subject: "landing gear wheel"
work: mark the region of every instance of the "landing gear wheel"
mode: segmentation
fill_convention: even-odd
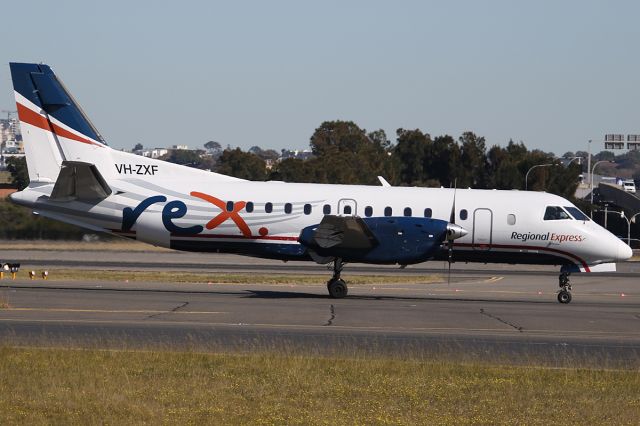
[[[560,290],[557,296],[558,302],[563,304],[567,304],[571,302],[572,298],[571,292],[571,286],[569,276],[570,276],[570,272],[563,270],[559,276],[559,284]]]
[[[345,281],[340,278],[340,276],[344,263],[341,258],[335,258],[333,268],[334,271],[333,276],[327,283],[327,287],[331,298],[343,298],[348,294],[348,289]]]
[[[572,297],[571,293],[567,290],[564,290],[564,289],[559,292],[557,298],[559,303],[566,304],[571,303]]]
[[[328,291],[331,298],[344,298],[348,293],[348,289],[346,284],[344,280],[340,279],[331,279],[327,284]]]

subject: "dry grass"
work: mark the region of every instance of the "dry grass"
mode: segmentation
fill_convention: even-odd
[[[0,289],[0,309],[8,309],[10,308],[8,292],[7,289]]]
[[[248,355],[53,349],[18,349],[4,347],[0,352],[0,424],[138,424],[143,423],[196,424],[637,424],[640,407],[640,374],[636,371],[616,371],[511,367],[411,359],[311,357],[264,353]]]
[[[62,269],[64,270],[49,270],[48,281],[110,281],[180,283],[211,283],[218,284],[222,283],[245,284],[276,284],[325,285],[330,273],[323,275],[308,275],[237,273],[215,273],[156,271],[99,270]],[[394,278],[399,283],[412,284],[444,282],[440,275],[430,275],[416,276],[410,275],[394,277],[382,275],[345,275],[345,279],[351,284],[392,284]],[[39,279],[33,282],[37,284],[43,280]],[[21,271],[21,276],[29,273]]]
[[[171,249],[153,246],[148,244],[132,240],[119,239],[112,241],[94,241],[90,242],[76,241],[44,240],[0,240],[0,246],[4,250],[48,250],[71,251],[116,251],[120,252],[124,251],[131,252],[173,252]]]

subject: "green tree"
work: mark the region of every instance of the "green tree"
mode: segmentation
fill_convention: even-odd
[[[529,153],[525,145],[521,142],[517,144],[510,140],[507,146],[504,148],[497,146],[493,146],[487,154],[487,162],[489,181],[487,188],[504,189],[523,189],[524,185],[523,174],[521,170],[521,163],[526,160]]]
[[[269,178],[271,180],[275,180],[289,182],[311,183],[315,182],[316,174],[314,167],[315,166],[314,162],[307,160],[308,161],[294,158],[288,158],[281,161],[272,168]]]
[[[216,141],[210,140],[204,144],[204,147],[208,150],[217,151],[221,151],[222,148],[220,143]]]
[[[276,160],[280,157],[280,154],[276,151],[272,149],[263,150],[263,149],[258,146],[254,146],[250,148],[248,152],[256,155],[262,159],[266,161],[267,160],[275,161]]]
[[[391,160],[389,156],[390,143],[386,137],[384,131],[380,130],[368,134],[351,121],[328,121],[321,124],[315,131],[310,140],[310,145],[315,158],[309,160],[313,166],[317,181],[327,183],[358,184],[377,184],[377,175],[388,175],[392,168]]]
[[[459,139],[461,153],[460,157],[461,165],[459,172],[457,184],[460,187],[487,188],[489,183],[489,179],[487,171],[488,166],[486,156],[486,149],[485,138],[476,136],[473,132],[465,132]]]
[[[426,154],[431,151],[431,140],[429,135],[422,132],[419,129],[411,130],[398,129],[396,132],[397,136],[397,142],[393,150],[393,154],[397,163],[399,179],[399,184],[412,185],[420,185],[431,176],[427,173],[430,164],[430,158]]]
[[[200,152],[189,150],[174,149],[169,151],[167,154],[159,158],[161,160],[200,169],[209,170],[213,169],[215,165],[214,161],[209,157],[202,156]]]
[[[134,153],[135,151],[139,151],[143,150],[144,147],[143,146],[141,143],[137,143],[134,147],[133,149]]]
[[[608,161],[613,161],[616,159],[616,155],[611,151],[606,151],[606,150],[594,155],[592,160],[595,159],[595,161],[599,161],[603,160]]]
[[[7,170],[11,173],[12,179],[12,183],[19,189],[17,190],[22,190],[28,186],[29,182],[29,178],[27,166],[25,157],[7,157],[6,162]]]
[[[457,178],[460,174],[460,148],[452,137],[448,135],[435,137],[430,151],[427,155],[429,159],[428,168],[430,177],[440,182],[440,185],[447,187],[452,187]]]
[[[249,180],[260,181],[265,180],[266,174],[266,170],[265,161],[260,158],[256,155],[248,152],[243,152],[240,148],[232,149],[228,149],[223,152],[218,161],[216,172],[227,175]]]

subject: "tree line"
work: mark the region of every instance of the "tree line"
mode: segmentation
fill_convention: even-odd
[[[222,148],[218,142],[210,141],[204,144],[206,150],[172,150],[160,159],[167,161],[250,180],[276,180],[289,182],[379,185],[377,176],[382,176],[393,185],[402,186],[451,187],[487,189],[525,189],[551,192],[567,198],[573,198],[582,168],[577,161],[562,167],[554,154],[536,150],[528,150],[524,144],[511,141],[504,147],[496,145],[488,147],[485,138],[468,131],[456,139],[449,135],[433,136],[419,129],[398,129],[393,144],[383,130],[368,132],[353,122],[336,120],[323,122],[313,133],[310,139],[311,157],[307,159],[289,158],[278,161],[279,155],[276,151],[255,146],[246,151],[239,148]],[[9,159],[7,166],[20,190],[28,184],[25,159]],[[525,184],[525,177],[532,166],[540,164],[558,164],[554,167],[545,167],[532,169]]]
[[[535,168],[529,175],[527,185],[528,190],[546,191],[566,197],[574,197],[582,167],[575,162],[566,167],[562,166],[554,154],[536,150],[529,151],[524,144],[511,141],[504,147],[493,145],[488,149],[486,139],[471,132],[465,132],[458,138],[447,135],[433,137],[419,129],[397,129],[395,143],[391,142],[383,130],[368,132],[350,121],[328,121],[321,124],[314,132],[310,139],[310,146],[313,156],[307,159],[288,158],[275,163],[269,168],[265,159],[259,152],[243,151],[239,148],[223,150],[212,169],[217,172],[251,180],[279,180],[289,182],[305,182],[379,185],[377,176],[382,176],[392,184],[402,186],[453,187],[487,189],[525,189],[525,176],[532,166],[540,164],[558,164],[554,167]]]

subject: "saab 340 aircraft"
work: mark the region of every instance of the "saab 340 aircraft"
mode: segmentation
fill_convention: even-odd
[[[24,143],[30,183],[25,190],[12,194],[11,200],[32,210],[40,215],[95,231],[106,232],[177,250],[230,253],[285,260],[306,260],[333,264],[333,275],[327,284],[329,295],[336,298],[347,296],[347,286],[340,276],[344,262],[409,265],[437,258],[468,262],[560,265],[558,301],[568,303],[571,299],[570,272],[615,271],[615,263],[632,257],[632,250],[612,234],[595,223],[566,199],[546,193],[493,190],[391,187],[381,178],[382,186],[338,185],[248,181],[114,150],[108,146],[77,103],[48,65],[11,62],[10,67]]]

